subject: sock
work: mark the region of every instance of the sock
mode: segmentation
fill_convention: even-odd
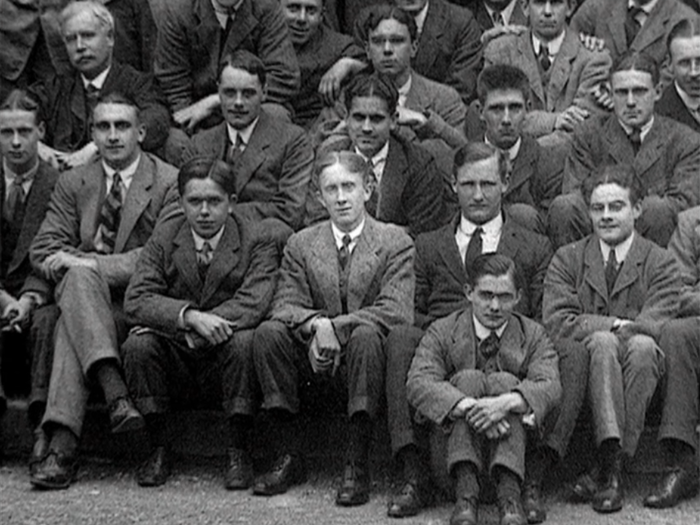
[[[455,479],[456,485],[456,494],[457,498],[474,498],[478,499],[480,490],[478,479],[478,472],[476,466],[468,462],[460,462],[455,464],[452,470],[452,475]]]
[[[494,468],[494,472],[497,484],[497,497],[499,502],[511,499],[520,500],[521,494],[520,479],[516,474],[507,468],[498,465]]]
[[[601,467],[611,463],[621,451],[620,443],[619,439],[611,438],[612,439],[607,439],[602,442],[599,449],[599,455],[601,462]]]
[[[397,459],[402,468],[404,479],[406,482],[410,482],[416,484],[424,477],[423,466],[418,448],[414,445],[411,444],[404,447],[397,452]]]
[[[553,450],[546,446],[539,447],[526,457],[526,482],[538,486],[540,486],[545,476],[558,461],[558,454]]]
[[[230,447],[247,452],[249,448],[250,432],[252,424],[252,419],[250,416],[242,415],[234,415],[229,418]]]
[[[105,360],[97,364],[96,375],[98,381],[104,393],[105,400],[108,406],[120,398],[128,397],[128,390],[126,386],[115,361],[111,360]]]
[[[152,447],[152,448],[163,447],[168,447],[169,435],[166,414],[158,413],[155,414],[149,414],[145,416],[146,424]]]
[[[366,412],[359,412],[350,417],[350,443],[348,449],[348,459],[366,466],[369,461],[369,450],[372,433],[372,422],[369,416]]]
[[[681,467],[692,472],[697,469],[695,461],[696,454],[694,448],[688,444],[680,440],[672,439],[666,439],[663,442],[668,458],[667,463],[675,467]]]
[[[295,456],[299,456],[299,438],[298,417],[294,414],[286,410],[280,409],[272,409],[267,412],[271,421],[272,444],[277,455],[288,454]]]
[[[51,440],[50,449],[59,452],[69,455],[75,455],[78,443],[78,438],[68,427],[54,423],[49,426],[49,430],[51,435]]]

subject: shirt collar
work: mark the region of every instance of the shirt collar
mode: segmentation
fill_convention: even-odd
[[[508,153],[508,156],[511,161],[515,160],[518,154],[521,147],[522,142],[522,138],[520,136],[515,144],[507,150],[500,150]],[[497,147],[489,141],[488,137],[484,134],[484,141],[492,146]]]
[[[250,141],[251,136],[260,117],[258,117],[245,128],[241,130],[237,130],[228,124],[226,124],[228,133],[229,139],[232,145],[236,145],[236,135],[240,134],[244,147],[247,147]]]
[[[205,239],[199,235],[192,229],[191,230],[195,246],[196,251],[201,252],[205,242],[208,242],[211,248],[212,252],[216,250],[221,239],[225,228],[225,223],[214,236],[208,239]]]
[[[635,233],[633,232],[626,240],[614,247],[610,246],[601,239],[599,239],[600,246],[604,262],[606,265],[608,260],[610,252],[613,248],[615,251],[615,253],[618,264],[621,264],[626,258],[631,246],[634,239]]]
[[[425,23],[430,2],[428,1],[418,14],[414,18],[416,23],[418,36],[421,34]]]
[[[658,1],[659,0],[652,0],[648,2],[644,5],[640,5],[637,1],[633,0],[628,0],[627,6],[629,10],[630,9],[636,6],[638,7],[648,16],[654,8]]]
[[[508,25],[512,16],[517,0],[512,0],[500,13],[502,16],[505,24]],[[491,8],[491,7],[484,3],[484,7],[485,7],[488,13],[490,18],[493,19],[493,14],[498,12]]]
[[[120,170],[116,170],[108,165],[103,161],[102,162],[103,169],[105,173],[108,180],[112,181],[115,173],[118,171],[119,172],[121,181],[125,188],[128,188],[133,177],[138,167],[140,161],[141,153],[137,157],[131,164]]]
[[[467,235],[472,236],[477,228],[477,227],[481,227],[484,234],[490,237],[493,236],[497,236],[501,231],[503,224],[503,218],[501,212],[498,215],[486,223],[481,225],[477,225],[461,215],[460,226],[459,226],[463,233]]]
[[[350,235],[351,239],[351,244],[355,243],[361,234],[365,225],[366,220],[363,216],[361,223],[355,228],[349,232],[342,232],[331,220],[331,227],[333,235],[335,240],[336,246],[339,249],[343,244],[342,240],[345,235]]]
[[[697,111],[700,106],[700,99],[695,99],[691,97],[684,91],[683,91],[676,81],[674,84],[676,90],[684,105],[691,111]]]
[[[360,152],[359,149],[355,148],[356,153],[363,157],[367,162],[371,162],[372,166],[375,167],[379,164],[385,163],[388,155],[389,145],[389,141],[387,141],[383,147],[370,159]]]
[[[484,326],[477,318],[474,314],[472,314],[473,324],[474,322],[475,334],[479,341],[483,341],[485,339],[494,331]],[[495,330],[495,332],[499,339],[501,338],[507,326],[508,320]]]
[[[111,66],[109,66],[101,73],[91,80],[89,80],[81,74],[81,78],[85,89],[91,84],[92,85],[99,90],[101,90],[109,73]]]
[[[410,91],[412,84],[412,75],[413,74],[409,73],[408,79],[403,85],[398,88],[399,101],[399,106],[403,106]]]
[[[237,11],[240,7],[243,1],[241,0],[235,5],[230,8],[226,9],[218,4],[215,0],[211,0],[212,6],[217,19],[222,29],[225,29],[228,21],[228,18],[232,16],[235,17]]]
[[[652,117],[647,123],[643,125],[640,131],[640,140],[643,141],[648,134],[652,127],[654,122],[654,117],[652,114]],[[624,123],[618,119],[621,126],[628,136],[632,133],[632,128]]]
[[[35,165],[25,173],[21,175],[21,179],[23,180],[22,185],[33,180],[39,168],[39,159],[37,158]],[[5,158],[3,161],[3,172],[6,180],[10,181],[14,181],[19,175],[14,172],[8,165]]]
[[[552,40],[546,43],[549,56],[552,57],[557,55],[563,43],[566,33],[566,29],[564,29],[561,34]],[[536,55],[538,55],[540,51],[540,47],[543,42],[532,32],[532,41],[534,50]]]

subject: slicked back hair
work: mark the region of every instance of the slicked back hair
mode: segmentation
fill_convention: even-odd
[[[633,206],[637,203],[640,202],[644,195],[644,191],[632,166],[628,164],[607,164],[599,167],[583,181],[583,194],[586,204],[590,205],[592,192],[599,186],[606,184],[615,184],[621,187],[629,190],[630,201]]]
[[[349,172],[361,175],[363,183],[366,187],[375,184],[375,177],[368,164],[362,156],[352,151],[333,151],[331,150],[321,154],[316,160],[314,166],[312,174],[312,184],[315,190],[321,192],[320,178],[322,173],[326,168],[339,164],[346,168]]]
[[[211,157],[204,157],[203,156],[193,158],[186,162],[180,169],[178,176],[178,190],[181,197],[184,196],[185,189],[188,182],[194,179],[210,179],[218,185],[228,196],[235,195],[236,189],[236,176],[232,167],[222,160]]]
[[[611,69],[609,76],[611,80],[614,73],[622,71],[637,71],[649,73],[652,79],[653,85],[656,86],[660,79],[659,67],[654,58],[647,53],[633,50],[628,50],[616,59]]]
[[[266,82],[266,70],[263,61],[258,57],[252,53],[246,50],[238,50],[234,52],[224,55],[220,61],[217,78],[220,82],[223,70],[227,67],[243,70],[252,75],[257,77],[262,87],[264,87]]]
[[[141,123],[141,108],[133,97],[121,92],[110,92],[103,95],[101,94],[98,98],[95,108],[101,104],[119,104],[129,106],[135,109],[137,120],[137,124]]]
[[[458,171],[465,166],[472,164],[498,156],[498,170],[501,182],[506,183],[508,182],[510,171],[509,159],[504,152],[492,145],[485,142],[472,141],[459,148],[455,154],[453,166],[453,180],[457,180]]]
[[[510,257],[494,252],[490,253],[483,253],[475,258],[467,274],[467,283],[473,289],[476,287],[480,279],[486,276],[491,276],[498,277],[509,274],[516,289],[520,289],[520,276],[516,265]]]
[[[418,32],[416,23],[414,19],[411,15],[399,8],[388,4],[380,4],[370,8],[368,15],[363,24],[363,32],[367,44],[370,32],[376,30],[379,24],[385,20],[395,20],[408,28],[409,35],[412,43],[416,41]]]
[[[24,90],[16,89],[10,92],[0,106],[0,111],[9,111],[20,110],[34,113],[34,119],[36,126],[45,121],[44,120],[43,113],[41,105],[35,97]]]
[[[691,38],[696,36],[700,36],[700,17],[695,17],[691,19],[686,18],[681,20],[673,26],[667,37],[666,43],[669,54],[671,53],[671,45],[674,39],[679,38]]]
[[[353,78],[344,90],[344,100],[347,111],[350,111],[354,99],[360,97],[377,97],[385,101],[389,114],[394,115],[396,111],[399,96],[398,91],[393,82],[375,73],[370,74],[359,74]]]
[[[483,69],[477,79],[477,96],[479,101],[483,106],[489,93],[496,90],[517,90],[523,95],[523,99],[527,103],[529,99],[530,89],[529,81],[527,75],[519,68],[514,66],[503,64],[497,64]]]

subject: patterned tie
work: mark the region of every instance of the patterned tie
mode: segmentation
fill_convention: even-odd
[[[227,163],[232,166],[236,166],[242,155],[244,151],[245,145],[242,139],[241,134],[237,132],[236,137],[235,144],[231,145],[228,151],[226,159]]]
[[[547,72],[551,66],[552,62],[550,58],[548,49],[545,43],[540,43],[540,51],[538,57],[539,63],[543,70],[543,71]]]
[[[115,172],[111,189],[107,195],[103,204],[100,216],[100,228],[102,243],[102,251],[106,254],[110,254],[114,252],[115,243],[121,217],[122,197],[122,181],[119,173]]]
[[[372,217],[377,218],[379,199],[379,179],[376,173],[375,166],[371,160],[367,161],[370,170],[374,176],[374,181],[372,193],[369,200],[366,204],[366,210]]]
[[[489,335],[484,339],[480,341],[479,346],[479,351],[481,355],[487,360],[491,358],[496,355],[499,350],[500,342],[499,338],[495,331],[491,331]]]
[[[100,91],[94,84],[90,83],[85,87],[86,97],[86,102],[90,117],[96,105],[99,97]]]
[[[470,272],[475,259],[482,253],[483,242],[482,238],[483,230],[481,227],[477,227],[474,232],[468,244],[464,262],[468,274]]]
[[[609,297],[613,290],[614,286],[619,270],[619,266],[616,257],[615,249],[611,249],[609,254],[608,261],[605,268],[605,276],[608,293]]]
[[[197,253],[198,270],[201,281],[204,282],[208,271],[209,266],[213,257],[213,250],[211,245],[208,241],[204,241],[201,249]]]
[[[633,128],[629,136],[630,144],[631,142],[633,149],[635,157],[639,151],[642,142],[641,137],[641,130],[638,128]]]
[[[503,17],[502,12],[498,12],[494,11],[491,16],[494,27],[498,27],[505,26],[504,18]]]
[[[624,25],[627,46],[629,47],[634,40],[638,33],[641,28],[641,25],[637,19],[638,14],[644,11],[639,7],[639,6],[635,5],[627,10],[627,14]]]
[[[25,191],[22,185],[25,181],[22,177],[16,175],[8,191],[3,213],[3,217],[6,222],[10,224],[16,224],[23,211],[23,204],[26,196]]]
[[[350,258],[350,251],[349,247],[352,241],[350,234],[345,234],[342,238],[342,246],[340,247],[338,252],[339,262],[341,269],[345,269]]]

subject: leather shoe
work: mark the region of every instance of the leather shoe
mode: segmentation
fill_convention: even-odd
[[[77,462],[73,455],[66,454],[60,451],[50,450],[43,459],[37,462],[34,466],[30,479],[31,484],[38,488],[51,490],[64,489],[68,488],[74,479],[77,472]]]
[[[355,462],[350,461],[346,465],[344,470],[342,482],[336,496],[336,504],[340,506],[355,506],[364,504],[369,501],[370,485],[370,481],[368,469],[366,465],[362,466]]]
[[[138,468],[136,476],[138,485],[144,487],[154,487],[163,485],[167,480],[171,472],[171,463],[170,454],[166,447],[160,446],[155,448],[151,454]]]
[[[405,482],[399,493],[393,495],[389,502],[388,511],[388,516],[397,518],[413,516],[418,514],[425,504],[421,489],[417,483],[409,482]]]
[[[247,452],[232,447],[228,452],[228,466],[225,478],[225,488],[228,490],[245,490],[251,485],[253,477],[253,470],[251,461]]]
[[[597,468],[595,468],[579,476],[571,487],[572,499],[576,501],[587,503],[591,501],[599,489],[598,484],[599,472]]]
[[[112,403],[109,408],[109,415],[111,430],[112,433],[118,433],[131,432],[145,428],[145,422],[140,412],[136,409],[131,401],[128,398],[122,397]]]
[[[477,498],[471,497],[459,497],[456,503],[450,518],[449,525],[478,525],[478,503]]]
[[[622,485],[621,462],[618,458],[612,466],[605,482],[593,498],[592,506],[595,511],[601,513],[613,513],[621,510],[623,505],[624,493]]]
[[[37,427],[33,432],[34,436],[34,442],[29,461],[30,476],[34,476],[41,461],[45,458],[49,451],[50,440],[48,436],[41,427]]]
[[[656,508],[668,508],[674,506],[684,499],[690,498],[697,494],[699,486],[699,478],[697,470],[693,469],[692,471],[679,466],[674,468],[665,474],[653,491],[645,498],[643,503],[645,507]]]
[[[270,470],[256,479],[254,484],[253,493],[257,495],[270,496],[284,493],[293,485],[303,482],[306,477],[306,471],[302,460],[294,455],[290,454],[283,454],[275,461]]]
[[[538,524],[544,522],[547,517],[546,510],[542,498],[540,486],[534,483],[526,483],[523,490],[522,500],[522,504],[528,524]]]
[[[500,519],[500,525],[526,525],[527,521],[523,507],[519,499],[507,498],[498,502]]]

